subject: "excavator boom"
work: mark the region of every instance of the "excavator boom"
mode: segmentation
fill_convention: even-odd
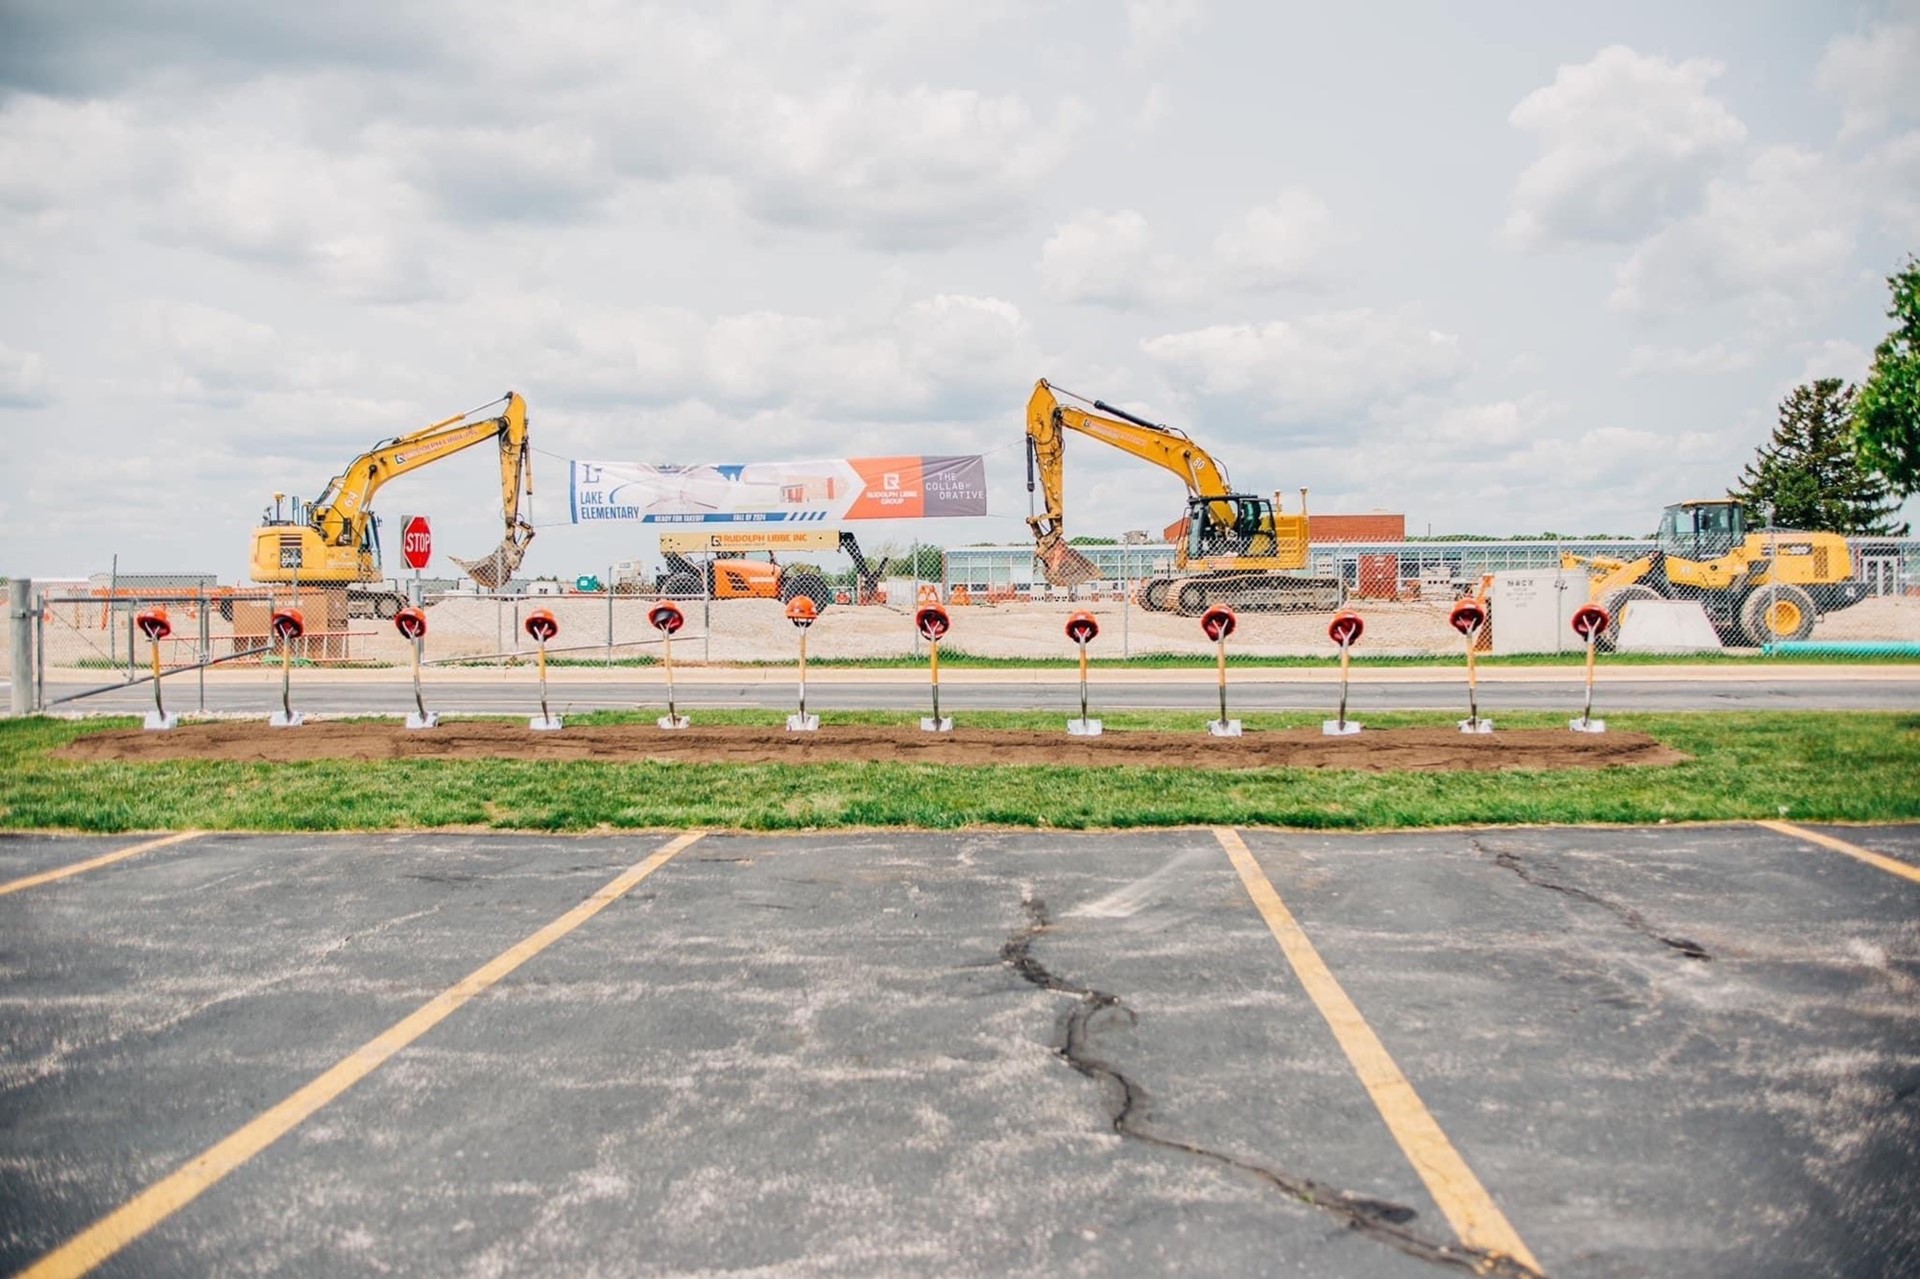
[[[1339,603],[1339,581],[1296,576],[1309,557],[1305,505],[1298,514],[1280,514],[1278,500],[1234,491],[1224,465],[1182,431],[1152,422],[1100,400],[1085,401],[1093,410],[1061,403],[1060,395],[1081,399],[1040,380],[1027,405],[1028,487],[1041,501],[1028,520],[1048,584],[1073,587],[1099,578],[1097,567],[1066,541],[1063,474],[1064,438],[1068,430],[1086,435],[1179,476],[1188,492],[1187,512],[1167,532],[1175,544],[1175,577],[1149,580],[1140,591],[1146,607],[1195,613],[1215,601],[1271,612]]]
[[[253,577],[259,581],[301,580],[314,583],[364,583],[378,580],[371,501],[388,481],[491,439],[499,441],[502,506],[506,532],[500,547],[478,561],[455,560],[483,586],[494,589],[516,570],[535,531],[520,511],[521,498],[532,494],[526,406],[520,394],[509,392],[499,415],[480,419],[462,413],[415,432],[386,440],[356,458],[326,486],[318,500],[297,506],[290,521],[279,518],[277,506],[254,536]]]
[[[1231,493],[1224,468],[1182,432],[1149,422],[1099,400],[1092,401],[1095,412],[1061,404],[1052,386],[1044,379],[1037,382],[1027,407],[1028,487],[1030,494],[1038,483],[1044,509],[1028,518],[1049,583],[1074,586],[1098,577],[1094,565],[1065,541],[1063,464],[1065,431],[1073,429],[1179,475],[1192,495],[1206,498]],[[1231,522],[1231,507],[1220,503],[1215,517]]]

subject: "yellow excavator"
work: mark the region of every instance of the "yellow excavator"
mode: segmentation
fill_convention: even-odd
[[[1859,602],[1867,588],[1855,574],[1848,542],[1841,534],[1749,527],[1743,504],[1730,498],[1681,502],[1665,508],[1653,551],[1632,561],[1600,556],[1562,555],[1563,567],[1589,571],[1591,599],[1605,607],[1612,621],[1599,646],[1612,648],[1623,613],[1635,600],[1670,599],[1699,601],[1724,643],[1760,645],[1808,638],[1820,615]]]
[[[509,392],[502,400],[381,443],[356,458],[309,504],[294,498],[284,514],[279,493],[252,537],[251,576],[257,582],[347,586],[349,615],[393,617],[405,601],[394,590],[381,588],[379,521],[370,508],[371,499],[386,482],[488,440],[498,441],[505,536],[497,549],[478,560],[453,559],[484,589],[498,589],[518,569],[535,529],[520,513],[521,498],[532,494],[526,405],[519,393]],[[498,415],[482,418],[474,415],[504,403]]]
[[[1303,488],[1299,514],[1283,513],[1278,493],[1272,498],[1233,491],[1224,467],[1182,431],[1141,418],[1100,400],[1087,400],[1041,379],[1029,399],[1026,418],[1029,495],[1039,486],[1043,510],[1028,517],[1046,582],[1054,586],[1077,586],[1100,576],[1093,565],[1066,541],[1063,486],[1064,435],[1069,431],[1087,435],[1181,476],[1189,492],[1186,514],[1165,531],[1175,548],[1175,575],[1147,580],[1138,597],[1145,608],[1196,616],[1217,602],[1244,611],[1330,611],[1338,608],[1344,596],[1339,579],[1308,576],[1308,519]],[[1060,403],[1061,396],[1089,405],[1089,409]]]

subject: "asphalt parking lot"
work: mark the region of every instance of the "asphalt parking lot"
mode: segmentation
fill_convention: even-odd
[[[1813,830],[1879,856],[1877,863],[1781,829],[1726,827],[1453,831],[1357,836],[1262,831],[557,837],[457,834],[0,839],[0,1270],[141,1275],[222,1273],[987,1275],[1191,1274],[1409,1276],[1471,1269],[1564,1276],[1920,1274],[1920,827]]]

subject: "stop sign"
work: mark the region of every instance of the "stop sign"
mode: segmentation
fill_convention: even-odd
[[[416,515],[409,518],[404,525],[402,536],[402,551],[407,566],[416,570],[423,570],[430,560],[432,545],[430,526],[426,516]]]

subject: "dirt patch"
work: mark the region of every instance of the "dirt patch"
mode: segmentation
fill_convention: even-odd
[[[932,764],[1243,769],[1294,767],[1370,771],[1492,771],[1676,764],[1688,757],[1640,733],[1585,734],[1533,729],[1473,737],[1441,729],[1395,729],[1331,738],[1309,729],[1251,733],[1239,738],[1216,739],[1201,733],[1125,731],[1088,739],[1055,732],[966,729],[935,735],[907,727],[828,727],[809,735],[755,727],[700,727],[669,733],[644,724],[568,728],[544,733],[500,721],[455,721],[430,731],[410,732],[396,723],[318,722],[287,731],[255,721],[191,724],[170,732],[116,731],[83,736],[55,754],[70,760],[136,762],[190,760],[293,762],[312,760],[466,759],[501,758],[614,762],[648,760],[694,763],[774,763],[885,762]]]

